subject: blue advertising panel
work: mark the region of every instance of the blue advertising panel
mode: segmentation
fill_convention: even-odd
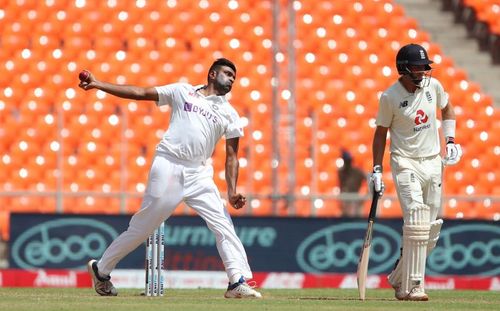
[[[124,217],[60,215],[38,214],[11,214],[10,230],[12,235],[10,241],[10,267],[27,269],[38,268],[84,268],[89,258],[96,258],[100,257],[109,244],[126,228],[128,223]]]
[[[294,218],[263,218],[239,217],[233,219],[238,235],[245,247],[253,271],[298,272],[320,273],[324,272],[343,273],[354,273],[367,225],[366,220],[354,219]],[[105,249],[128,225],[131,216],[113,216],[14,214],[11,218],[10,263],[11,268],[84,268],[89,258],[99,258]],[[491,276],[500,274],[500,227],[497,222],[477,221],[445,220],[437,247],[428,258],[428,275],[476,275]],[[214,236],[199,217],[170,217],[166,224],[166,254],[165,265],[168,270],[224,270],[216,248]],[[402,220],[382,219],[375,223],[369,269],[372,274],[389,273],[399,254]],[[144,246],[140,246],[119,263],[118,268],[142,268],[144,264]]]

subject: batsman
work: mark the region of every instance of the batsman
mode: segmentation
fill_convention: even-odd
[[[442,174],[444,166],[458,163],[462,155],[461,146],[455,142],[456,121],[453,107],[447,94],[438,80],[432,77],[431,61],[428,57],[427,51],[421,46],[416,44],[407,44],[399,50],[396,57],[396,65],[400,78],[382,93],[380,97],[373,144],[373,173],[370,178],[375,190],[383,193],[384,187],[382,166],[388,130],[390,134],[390,160],[391,170],[403,215],[403,231],[401,256],[388,277],[389,282],[395,290],[395,295],[398,300],[427,301],[429,296],[425,293],[425,274],[426,258],[437,244],[443,220],[437,218],[441,206],[442,194]],[[438,110],[441,110],[442,128],[446,145],[445,155],[441,158],[441,146],[438,125]]]

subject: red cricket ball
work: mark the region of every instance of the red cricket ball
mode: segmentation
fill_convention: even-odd
[[[89,78],[90,77],[90,73],[86,70],[84,70],[79,73],[79,78],[82,82],[86,82]]]

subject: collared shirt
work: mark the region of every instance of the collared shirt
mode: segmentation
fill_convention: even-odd
[[[405,157],[416,158],[432,156],[440,153],[440,143],[436,112],[438,108],[443,109],[448,103],[448,95],[438,80],[431,78],[429,85],[422,88],[418,88],[414,93],[409,93],[399,81],[390,86],[380,97],[377,117],[376,122],[377,125],[389,128],[390,136],[390,149],[391,153],[397,154]]]
[[[223,135],[228,139],[243,136],[243,128],[238,114],[224,96],[205,96],[199,92],[203,86],[195,86],[185,83],[175,83],[167,85],[156,87],[159,97],[158,106],[169,105],[172,109],[168,128],[157,147],[157,151],[162,152],[184,161],[191,161],[195,163],[203,163],[211,157],[217,143]]]

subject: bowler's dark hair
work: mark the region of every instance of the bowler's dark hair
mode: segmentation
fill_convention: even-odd
[[[225,58],[220,58],[216,60],[215,60],[209,69],[209,73],[213,70],[217,70],[222,66],[226,66],[232,69],[235,73],[236,75],[236,67],[233,62]]]

